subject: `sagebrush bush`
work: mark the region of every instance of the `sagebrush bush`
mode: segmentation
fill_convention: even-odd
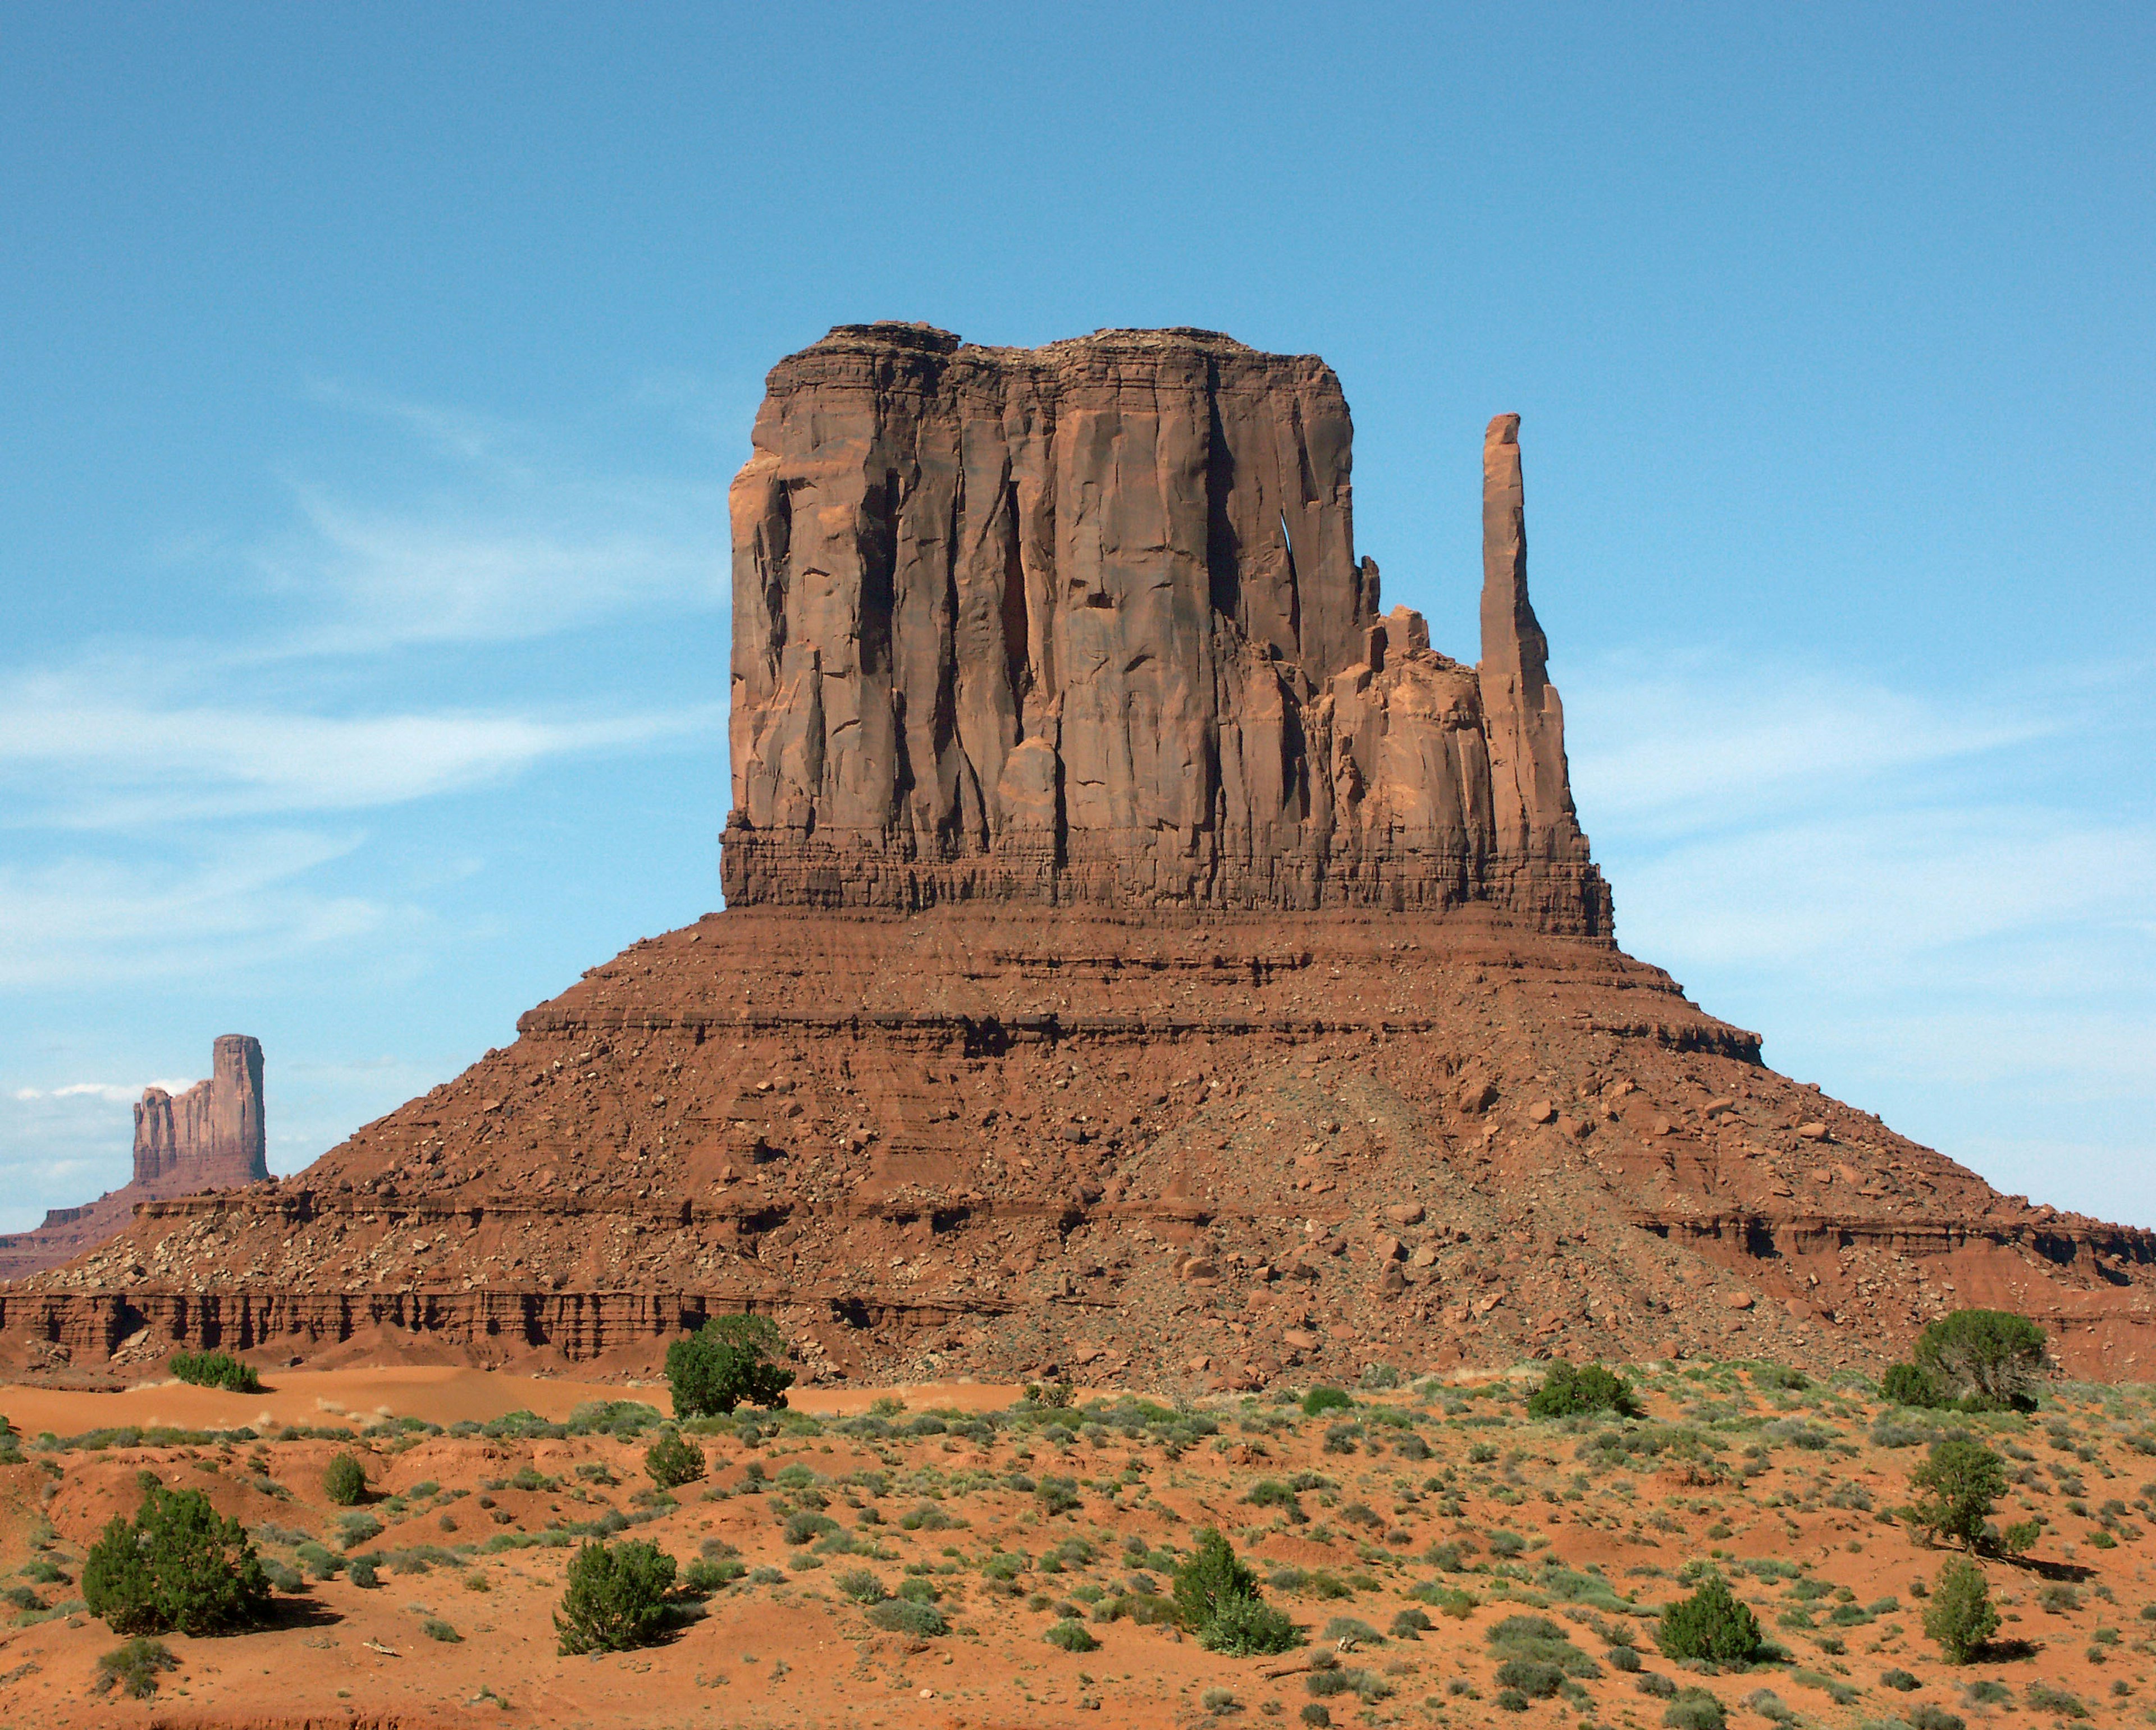
[[[117,1687],[131,1698],[149,1699],[157,1692],[158,1673],[178,1669],[178,1660],[160,1640],[139,1636],[100,1656],[93,1692],[102,1695]]]
[[[921,1638],[941,1636],[948,1631],[948,1622],[933,1605],[921,1603],[907,1598],[901,1597],[884,1599],[868,1610],[868,1620],[879,1630]]]
[[[87,1555],[80,1582],[86,1607],[118,1634],[154,1634],[176,1630],[192,1635],[223,1633],[255,1625],[267,1614],[270,1594],[268,1577],[249,1538],[238,1520],[218,1516],[207,1497],[197,1491],[169,1492],[151,1479],[135,1518],[115,1515]]]
[[[1305,1415],[1314,1417],[1333,1410],[1353,1410],[1353,1398],[1342,1389],[1320,1385],[1312,1388],[1301,1400],[1301,1409]]]
[[[1200,1645],[1207,1650],[1232,1656],[1270,1656],[1285,1652],[1302,1643],[1302,1632],[1283,1612],[1255,1598],[1231,1599],[1220,1606],[1199,1635]]]
[[[562,1656],[628,1650],[651,1642],[667,1623],[666,1594],[675,1582],[675,1559],[649,1542],[629,1541],[610,1546],[598,1540],[587,1540],[570,1564],[566,1590],[554,1617],[559,1651]]]

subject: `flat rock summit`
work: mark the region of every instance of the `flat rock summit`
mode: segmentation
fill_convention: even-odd
[[[1411,610],[1382,610],[1378,566],[1353,545],[1349,412],[1331,369],[1199,330],[1110,330],[1031,351],[975,346],[921,325],[845,325],[775,367],[733,492],[732,803],[721,846],[726,910],[629,949],[521,1018],[516,1043],[357,1133],[298,1175],[217,1193],[145,1197],[122,1231],[69,1262],[0,1287],[0,1357],[94,1373],[186,1343],[305,1361],[583,1362],[637,1374],[708,1313],[750,1306],[783,1322],[808,1379],[1060,1374],[1194,1390],[1397,1365],[1707,1354],[1876,1364],[1943,1310],[1987,1303],[2035,1315],[2077,1374],[2145,1377],[2156,1236],[2001,1196],[1954,1161],[1764,1066],[1758,1036],[1713,1019],[1661,970],[1625,955],[1568,786],[1562,710],[1528,591],[1519,417],[1498,415],[1483,436],[1480,658],[1450,659]]]

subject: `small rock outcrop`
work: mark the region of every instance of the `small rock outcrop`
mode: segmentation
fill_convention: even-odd
[[[727,903],[914,908],[958,900],[1263,910],[1351,906],[1440,910],[1479,901],[1557,934],[1607,936],[1610,901],[1573,813],[1546,644],[1527,598],[1517,416],[1500,417],[1486,453],[1486,583],[1481,670],[1435,653],[1421,617],[1401,607],[1380,616],[1378,566],[1353,550],[1350,417],[1336,376],[1317,357],[1266,355],[1214,332],[1106,330],[1033,351],[978,347],[925,325],[845,325],[773,369],[748,461],[734,482],[733,796],[722,864]]]
[[[0,1280],[11,1279],[60,1264],[110,1237],[128,1224],[138,1202],[245,1185],[267,1179],[261,1045],[251,1036],[226,1035],[213,1041],[212,1076],[176,1096],[153,1086],[134,1107],[133,1175],[129,1184],[81,1206],[49,1210],[44,1224],[27,1232],[0,1236]]]

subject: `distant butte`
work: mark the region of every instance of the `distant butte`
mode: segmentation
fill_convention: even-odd
[[[267,1179],[263,1102],[263,1054],[257,1039],[228,1034],[213,1042],[212,1076],[176,1097],[153,1086],[134,1107],[133,1172],[130,1183],[80,1207],[49,1210],[44,1224],[27,1232],[0,1236],[0,1280],[13,1279],[57,1266],[111,1236],[131,1221],[136,1202],[204,1190],[239,1187]]]
[[[112,1242],[0,1292],[0,1357],[67,1356],[80,1372],[187,1342],[330,1363],[385,1356],[501,1364],[568,1359],[639,1374],[703,1315],[747,1305],[779,1317],[809,1379],[1029,1373],[1191,1389],[1536,1356],[1759,1356],[1815,1366],[1878,1363],[1942,1309],[1984,1302],[2036,1315],[2077,1374],[2145,1374],[2156,1236],[1999,1195],[1966,1168],[1763,1064],[1758,1037],[1708,1016],[1662,970],[1625,955],[1568,786],[1562,711],[1529,592],[1518,417],[1499,415],[1484,435],[1480,663],[1448,659],[1412,611],[1381,611],[1378,570],[1353,544],[1349,415],[1331,369],[1197,330],[1108,331],[1033,351],[978,347],[921,325],[846,325],[776,366],[733,492],[732,808],[721,842],[726,911],[631,948],[521,1019],[516,1043],[357,1134],[297,1176],[214,1195],[151,1200]]]

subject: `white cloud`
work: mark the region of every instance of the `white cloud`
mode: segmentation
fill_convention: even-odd
[[[96,1083],[75,1083],[46,1089],[28,1087],[15,1088],[12,1098],[21,1102],[88,1098],[107,1103],[131,1104],[140,1099],[144,1092],[153,1088],[177,1096],[196,1084],[192,1080],[160,1078],[136,1085]]]
[[[725,704],[714,703],[674,711],[552,719],[530,714],[448,711],[342,716],[188,703],[182,695],[167,704],[113,697],[110,691],[155,688],[155,678],[115,682],[110,663],[65,674],[36,674],[0,690],[0,780],[20,786],[15,817],[74,828],[234,816],[354,810],[402,803],[503,779],[550,759],[636,748],[668,738],[714,734],[724,728]]]
[[[389,909],[369,898],[326,892],[307,882],[313,872],[349,854],[360,837],[273,831],[223,840],[203,857],[136,864],[91,856],[62,859],[36,867],[0,866],[0,989],[78,989],[160,978],[228,976],[264,964],[295,964],[327,946],[349,944],[380,929],[391,917]]]

